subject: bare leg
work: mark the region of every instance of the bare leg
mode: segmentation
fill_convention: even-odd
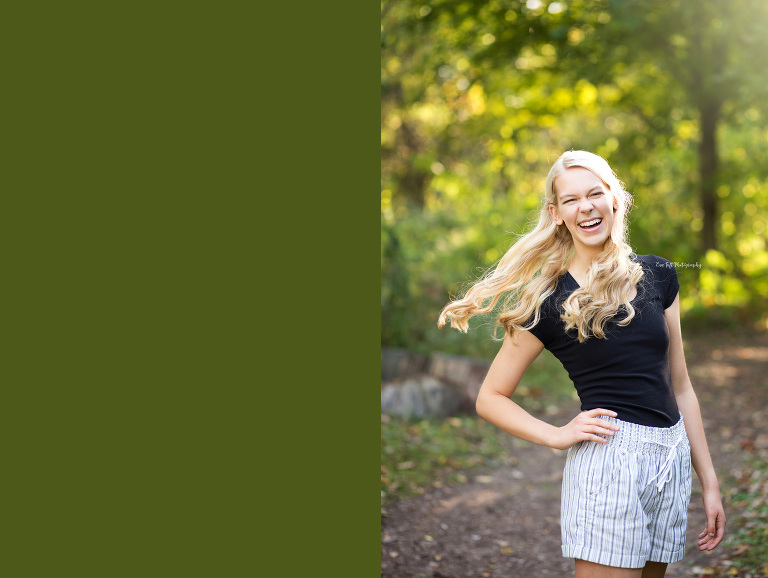
[[[648,561],[645,566],[642,573],[642,578],[663,578],[665,575],[667,567],[667,563],[653,562]]]
[[[651,562],[647,562],[644,568],[620,568],[602,565],[580,559],[576,559],[576,578],[664,578],[667,567],[667,563]]]
[[[576,567],[575,578],[646,578],[643,568],[621,568],[603,565],[579,559],[575,559]]]

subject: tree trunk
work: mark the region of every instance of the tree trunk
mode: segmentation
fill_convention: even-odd
[[[426,189],[430,180],[430,174],[422,168],[418,167],[414,161],[415,157],[421,152],[421,145],[413,130],[403,121],[400,128],[400,133],[403,137],[401,153],[404,163],[398,174],[398,180],[400,187],[400,192],[408,201],[410,205],[420,210],[424,208]]]
[[[701,140],[699,150],[700,199],[703,212],[703,224],[701,240],[702,251],[705,252],[710,249],[717,249],[717,238],[716,234],[718,222],[716,186],[717,186],[718,157],[716,131],[722,105],[718,102],[710,102],[700,103]]]

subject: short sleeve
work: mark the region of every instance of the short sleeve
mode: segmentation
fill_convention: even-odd
[[[662,279],[662,284],[663,292],[662,296],[663,308],[666,309],[673,303],[680,289],[680,285],[674,264],[667,260],[659,257],[659,259],[663,266],[659,268]]]
[[[527,330],[533,335],[541,341],[544,346],[548,347],[553,338],[554,324],[547,301],[541,306],[539,322],[535,326]],[[527,326],[533,321],[534,316],[531,316],[524,325]]]

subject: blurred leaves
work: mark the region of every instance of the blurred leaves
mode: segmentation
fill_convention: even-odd
[[[548,167],[565,149],[588,149],[605,157],[634,196],[636,207],[630,215],[631,244],[638,253],[653,253],[687,266],[678,267],[684,324],[765,324],[768,266],[765,238],[768,209],[768,165],[763,159],[768,139],[768,70],[758,64],[768,52],[768,4],[754,0],[688,3],[677,0],[577,0],[572,2],[443,0],[428,3],[402,0],[382,4],[381,97],[382,345],[407,347],[425,353],[435,350],[489,358],[492,354],[493,317],[475,321],[469,336],[435,327],[440,309],[467,284],[495,263],[513,242],[534,223]],[[705,215],[701,170],[702,111],[713,103],[717,104],[715,215]],[[715,227],[716,248],[703,250],[706,227]]]
[[[727,549],[727,559],[721,561],[722,575],[739,575],[746,570],[749,575],[756,577],[768,577],[768,435],[761,434],[755,439],[742,440],[741,449],[750,452],[751,456],[737,481],[737,486],[728,490],[728,497],[735,514],[728,521],[728,532],[732,535],[729,541],[735,545]],[[728,568],[727,572],[722,568]]]
[[[423,494],[427,489],[445,484],[467,484],[466,470],[492,468],[510,460],[507,456],[509,436],[478,417],[459,416],[446,419],[434,418],[415,420],[381,414],[381,483],[382,501],[386,503],[393,498]]]

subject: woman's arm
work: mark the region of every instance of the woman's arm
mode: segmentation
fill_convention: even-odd
[[[669,354],[671,377],[678,407],[683,415],[686,430],[691,446],[692,463],[702,485],[702,496],[707,519],[706,529],[699,535],[699,550],[713,550],[723,539],[725,527],[725,517],[717,477],[707,445],[698,401],[689,378],[685,361],[680,322],[679,294],[672,304],[664,311],[670,337]]]
[[[600,414],[616,417],[616,412],[599,408],[581,413],[568,424],[559,428],[538,419],[531,415],[511,399],[524,373],[530,365],[543,350],[543,344],[531,332],[522,330],[517,334],[518,344],[513,343],[511,337],[507,334],[500,349],[493,362],[479,392],[476,403],[477,414],[482,418],[511,435],[534,443],[559,449],[565,449],[582,440],[590,440],[603,443],[608,441],[595,434],[613,435],[613,430],[619,430],[618,426],[597,418]]]

